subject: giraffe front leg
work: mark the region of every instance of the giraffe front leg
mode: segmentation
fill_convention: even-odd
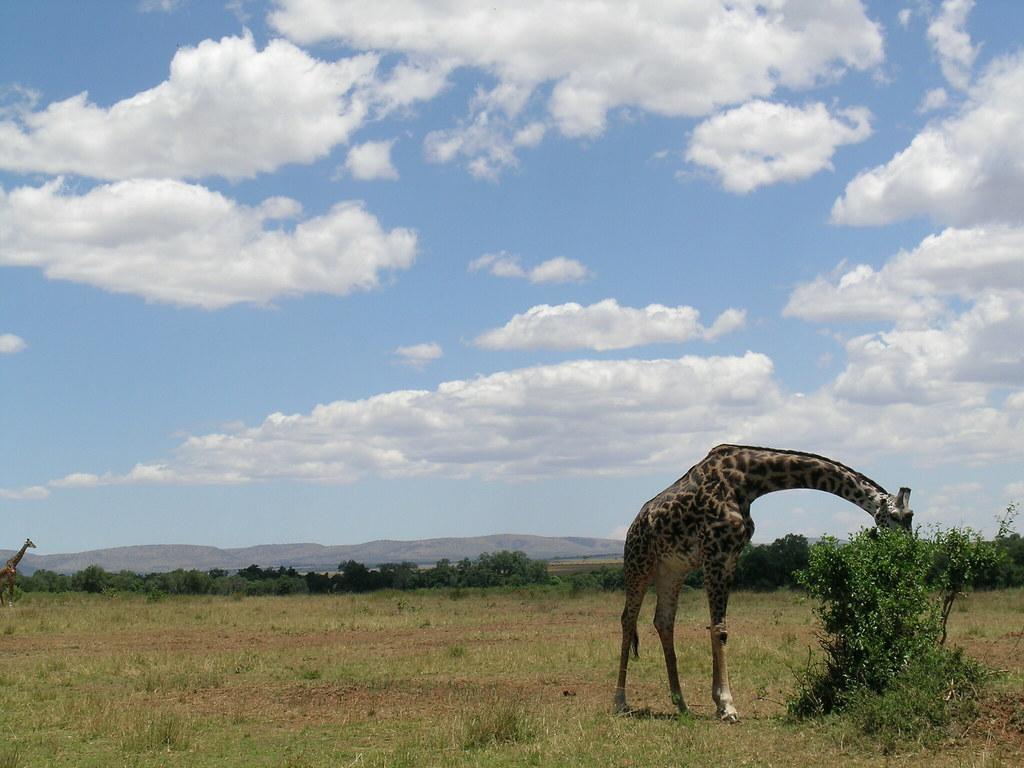
[[[654,623],[662,644],[672,702],[680,712],[687,712],[687,707],[682,692],[678,674],[677,659],[674,647],[674,626],[678,602],[678,597],[683,577],[676,573],[660,571],[656,578],[657,601]]]
[[[731,722],[737,722],[739,718],[738,713],[734,705],[729,682],[726,652],[727,631],[724,622],[711,625],[711,636],[713,667],[713,673],[712,696],[715,703],[718,716],[724,721]]]
[[[739,717],[733,701],[729,681],[726,648],[728,636],[725,623],[726,612],[732,573],[732,569],[726,564],[721,567],[706,567],[705,574],[711,621],[710,627],[713,668],[712,695],[720,719],[727,722],[737,722]]]

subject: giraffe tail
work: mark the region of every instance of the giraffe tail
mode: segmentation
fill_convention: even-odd
[[[633,628],[631,646],[633,658],[636,659],[639,657],[639,640],[638,633],[635,627]]]

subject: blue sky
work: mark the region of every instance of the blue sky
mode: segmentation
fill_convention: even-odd
[[[995,515],[1024,493],[1024,45],[1024,5],[1007,0],[695,2],[683,5],[566,0],[562,3],[394,2],[144,0],[124,3],[4,3],[0,15],[0,503],[9,548],[30,535],[44,553],[144,543],[249,544],[307,541],[329,544],[504,532],[619,537],[640,506],[721,441],[817,451],[851,465],[889,488],[910,485],[918,520],[993,529]],[[870,522],[862,511],[824,494],[786,491],[754,505],[758,541],[792,532],[841,534]]]

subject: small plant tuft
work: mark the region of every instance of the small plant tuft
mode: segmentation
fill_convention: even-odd
[[[19,744],[8,744],[0,749],[0,768],[21,768],[25,763],[23,759],[23,753]]]
[[[484,748],[496,744],[512,744],[527,742],[533,737],[534,729],[523,705],[517,701],[500,701],[487,704],[472,715],[466,723],[461,742],[462,748],[468,750]]]
[[[135,721],[131,722],[122,739],[122,749],[128,753],[136,753],[158,751],[170,752],[187,750],[190,745],[189,733],[193,723],[175,712],[159,712],[154,714],[142,713]]]

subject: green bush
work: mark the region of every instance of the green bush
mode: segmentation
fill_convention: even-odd
[[[989,580],[992,574],[997,573],[1005,554],[997,544],[1008,532],[1003,528],[1009,524],[1004,522],[995,542],[985,542],[979,533],[969,528],[953,528],[946,530],[935,529],[930,542],[934,550],[932,567],[928,580],[938,591],[941,597],[940,620],[941,632],[939,643],[944,645],[947,635],[947,623],[954,601],[966,592],[979,580]]]
[[[862,688],[848,696],[846,714],[857,732],[876,741],[888,752],[905,742],[910,741],[926,744],[940,740],[951,723],[969,720],[977,715],[977,702],[979,690],[986,680],[986,671],[982,665],[964,654],[961,649],[951,650],[934,646],[920,656],[914,658],[897,674],[883,693],[877,694]]]
[[[826,634],[820,639],[826,655],[821,669],[810,669],[801,677],[798,694],[789,706],[793,713],[803,716],[826,713],[845,707],[847,696],[860,689],[881,693],[910,660],[934,646],[939,635],[940,615],[927,589],[926,579],[932,564],[932,547],[926,542],[896,529],[872,529],[859,533],[846,545],[829,536],[810,549],[808,567],[799,573],[798,580],[822,604],[815,610]]]
[[[930,538],[922,538],[901,530],[879,529],[861,531],[846,545],[830,537],[810,548],[808,567],[797,574],[799,582],[821,603],[816,610],[824,631],[821,638],[825,659],[798,676],[798,686],[788,705],[791,713],[803,717],[841,711],[860,733],[870,735],[887,748],[909,739],[925,742],[941,736],[952,721],[973,717],[978,693],[987,676],[984,667],[961,652],[945,648],[946,624],[954,600],[987,574],[997,573],[1003,556],[998,541],[1008,535],[1009,522],[1003,522],[997,542],[987,542],[969,528],[934,529]]]

